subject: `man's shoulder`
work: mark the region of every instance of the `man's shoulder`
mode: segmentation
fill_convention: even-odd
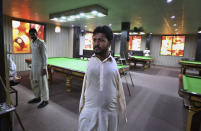
[[[37,42],[43,44],[45,43],[44,40],[38,39],[37,38]]]
[[[37,42],[40,46],[41,45],[45,46],[47,44],[42,40],[38,39]]]

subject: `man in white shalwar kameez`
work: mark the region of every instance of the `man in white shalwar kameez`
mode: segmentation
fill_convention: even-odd
[[[127,121],[126,114],[126,103],[122,84],[120,76],[115,59],[111,55],[109,52],[109,48],[111,44],[113,36],[111,29],[107,26],[100,26],[95,29],[93,33],[93,38],[94,54],[89,61],[87,66],[87,70],[85,74],[80,101],[79,114],[80,112],[79,120],[79,124],[78,131],[118,131],[118,101],[120,104],[122,113],[125,120]]]
[[[37,103],[41,101],[42,99],[42,101],[38,106],[38,108],[42,108],[48,105],[49,95],[48,83],[47,78],[48,73],[47,72],[47,55],[46,46],[44,42],[39,39],[37,35],[37,31],[34,29],[30,29],[29,34],[31,39],[32,53],[32,64],[30,74],[31,84],[35,97],[35,98],[27,102],[31,104],[33,103]]]

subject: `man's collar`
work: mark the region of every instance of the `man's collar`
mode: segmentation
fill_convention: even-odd
[[[30,41],[35,42],[40,39],[38,38],[38,36],[35,41],[32,40]]]
[[[112,57],[110,52],[109,54],[110,55],[101,62],[112,61]],[[96,57],[96,56],[95,52],[92,56],[92,57]]]

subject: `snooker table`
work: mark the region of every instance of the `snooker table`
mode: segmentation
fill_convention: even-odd
[[[194,115],[199,114],[201,113],[201,77],[197,76],[192,76],[181,74],[179,76],[179,92],[178,90],[179,96],[180,96],[189,101],[189,106],[188,110],[189,110],[188,114],[187,129],[186,131],[195,131],[200,129],[201,119],[194,118]],[[197,123],[198,121],[198,125]]]
[[[115,59],[117,63],[120,57],[120,54],[114,54],[114,57]]]
[[[114,57],[120,57],[120,54],[114,54]]]
[[[51,72],[56,71],[67,74],[66,75],[66,91],[69,92],[71,91],[71,83],[72,79],[76,78],[81,79],[83,79],[86,71],[86,67],[88,62],[88,60],[84,60],[79,58],[75,58],[61,57],[51,57],[49,58],[48,59],[48,71],[49,79],[51,82],[53,74],[53,73]],[[121,75],[122,74],[124,73],[124,72],[129,70],[129,67],[125,65],[119,65],[117,66]],[[28,65],[31,64],[31,59],[25,59],[25,61]]]
[[[201,75],[201,61],[192,61],[184,60],[180,60],[179,63],[181,66],[181,72],[182,74],[186,74],[186,69],[195,69],[199,71],[199,75]]]
[[[135,55],[129,57],[129,62],[133,62],[134,63],[134,67],[136,67],[136,64],[139,63],[143,64],[143,69],[150,68],[151,67],[151,63],[153,60],[153,58],[152,57],[140,56],[133,56]]]

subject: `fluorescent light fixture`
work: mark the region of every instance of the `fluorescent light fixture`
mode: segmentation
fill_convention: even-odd
[[[198,31],[199,35],[201,32],[201,31]]]
[[[87,6],[74,9],[64,11],[50,14],[49,17],[50,20],[53,20],[57,22],[64,22],[75,21],[81,19],[89,19],[99,17],[103,17],[107,15],[108,15],[108,10],[105,8],[99,5],[95,4],[93,5],[91,5]]]

